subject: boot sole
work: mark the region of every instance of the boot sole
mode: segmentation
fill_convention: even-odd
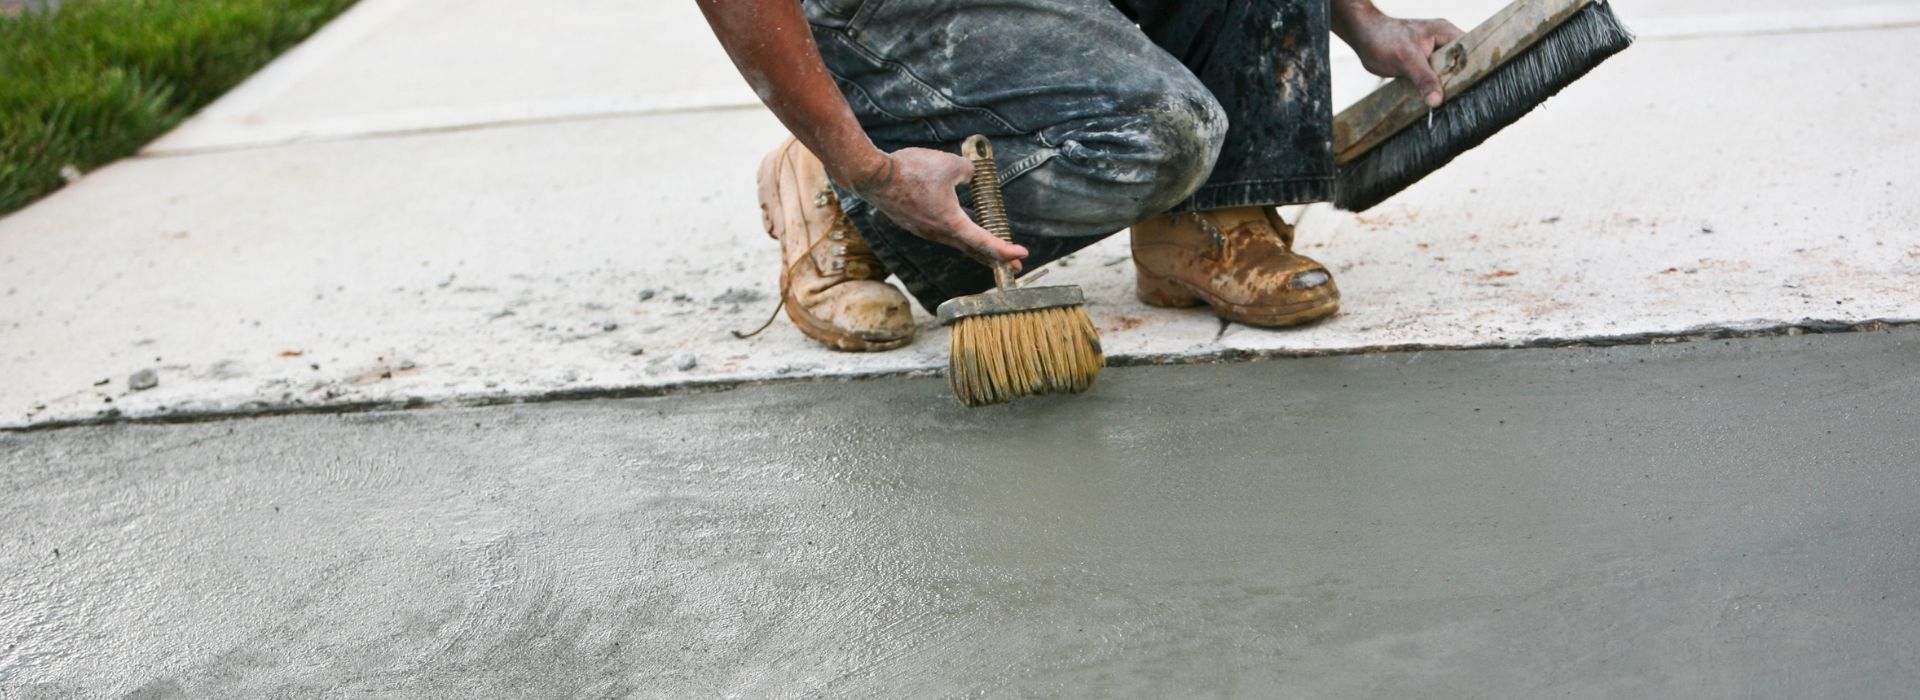
[[[1146,305],[1165,308],[1188,308],[1204,305],[1209,306],[1216,316],[1225,320],[1263,328],[1281,328],[1305,325],[1331,316],[1339,310],[1340,297],[1337,291],[1319,298],[1291,304],[1272,306],[1252,306],[1235,304],[1223,301],[1203,290],[1176,278],[1155,276],[1136,265],[1137,278],[1136,297]]]
[[[893,339],[873,340],[840,334],[836,331],[830,331],[819,321],[805,312],[795,312],[796,305],[789,298],[785,307],[787,316],[809,337],[835,350],[851,352],[878,352],[900,348],[910,343],[913,339],[911,335]]]
[[[854,352],[876,352],[896,349],[910,343],[914,337],[910,334],[899,338],[867,339],[847,335],[832,328],[805,311],[797,302],[783,291],[784,312],[806,336],[835,350]],[[779,164],[788,151],[788,144],[784,142],[781,146],[764,158],[756,174],[757,193],[763,218],[763,228],[773,240],[779,241],[787,223],[779,179]],[[786,290],[787,269],[783,261],[780,288]]]

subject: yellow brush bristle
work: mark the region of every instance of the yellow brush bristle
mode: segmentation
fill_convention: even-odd
[[[949,383],[956,397],[966,406],[973,407],[1006,402],[1023,396],[1083,392],[1093,383],[1104,363],[1098,333],[1083,306],[1071,306],[1001,314],[990,314],[961,318],[951,325]]]

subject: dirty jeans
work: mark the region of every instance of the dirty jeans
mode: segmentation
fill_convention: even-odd
[[[957,153],[964,138],[982,132],[993,142],[1016,242],[1030,249],[1029,270],[1163,212],[1322,201],[1331,198],[1333,174],[1326,0],[802,0],[824,60],[868,135],[884,151],[918,146]],[[849,191],[838,189],[849,218],[906,287],[929,310],[950,297],[978,293],[992,286],[991,270],[952,249],[915,236]]]

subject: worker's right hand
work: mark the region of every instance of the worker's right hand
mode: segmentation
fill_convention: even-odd
[[[851,190],[907,230],[926,239],[955,248],[984,264],[1005,260],[1016,273],[1022,269],[1019,260],[1029,254],[1025,248],[999,238],[970,219],[960,205],[956,187],[969,181],[973,173],[972,161],[958,155],[924,148],[907,148],[884,155],[884,161],[868,168],[866,173],[844,180]]]

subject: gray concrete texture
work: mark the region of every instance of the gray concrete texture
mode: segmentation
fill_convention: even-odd
[[[1092,394],[966,412],[932,379],[794,384],[661,398],[244,420],[176,426],[118,425],[0,435],[0,649],[0,696],[287,697],[349,696],[528,697],[664,696],[1908,697],[1920,678],[1920,374],[1920,329],[1627,347],[1407,353],[1111,370]]]

